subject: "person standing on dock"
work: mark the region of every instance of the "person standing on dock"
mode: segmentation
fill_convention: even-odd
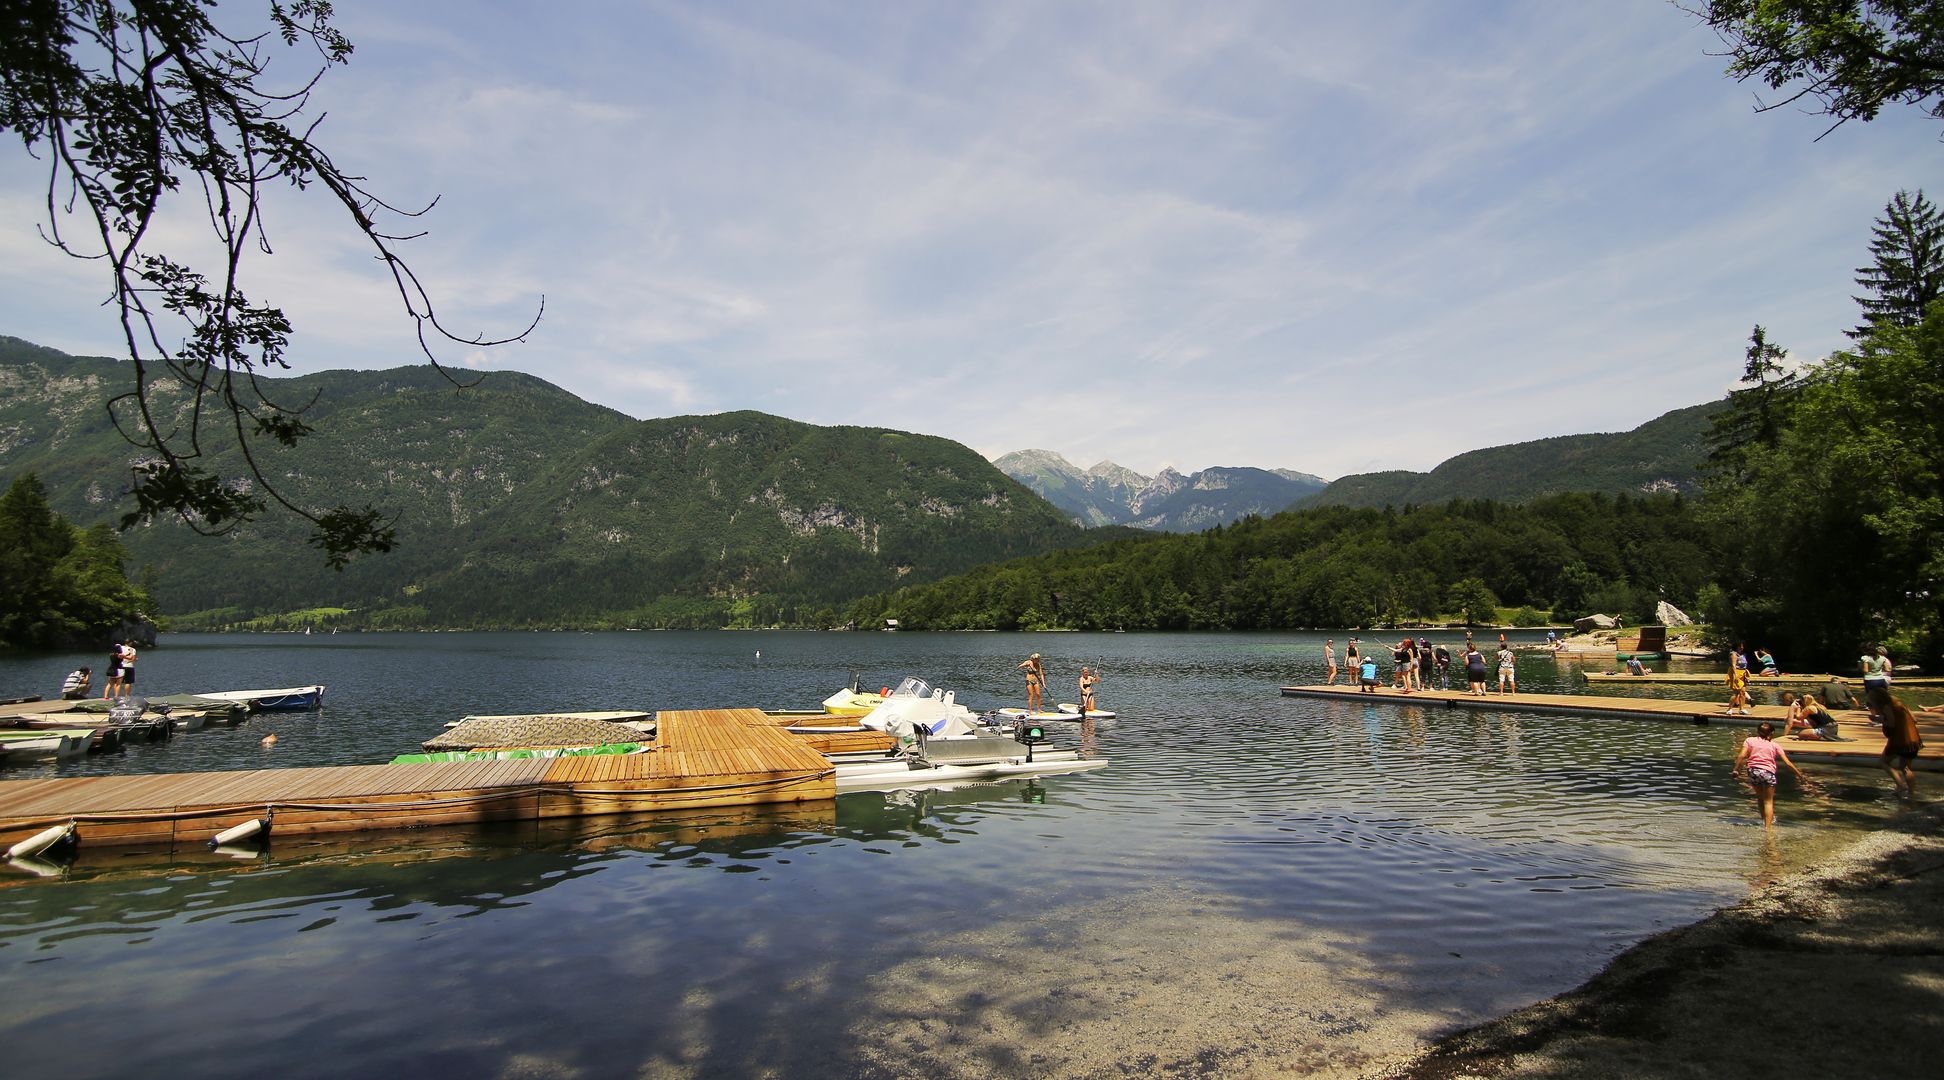
[[[1040,654],[1035,652],[1026,660],[1017,665],[1016,670],[1024,669],[1025,673],[1028,712],[1042,712],[1043,691],[1046,675]]]
[[[1727,681],[1730,697],[1727,710],[1721,714],[1726,716],[1739,715],[1750,715],[1747,707],[1749,702],[1747,690],[1749,674],[1748,669],[1739,663],[1731,666],[1727,676]]]
[[[1758,725],[1757,733],[1745,739],[1733,765],[1734,775],[1745,779],[1756,795],[1765,828],[1772,828],[1774,820],[1774,799],[1779,780],[1778,765],[1786,766],[1805,789],[1812,789],[1812,784],[1791,761],[1783,748],[1773,741],[1774,727],[1765,721]]]
[[[1468,642],[1464,658],[1470,693],[1475,696],[1487,696],[1488,669],[1486,659],[1473,643]]]
[[[1450,672],[1452,659],[1450,649],[1443,643],[1439,643],[1434,650],[1434,658],[1440,690],[1450,690]]]
[[[1895,665],[1888,658],[1886,649],[1880,645],[1875,648],[1873,653],[1866,653],[1861,659],[1866,704],[1871,711],[1874,719],[1880,724],[1886,722],[1881,706],[1887,704]]]
[[[1361,679],[1361,658],[1359,644],[1359,640],[1353,636],[1348,640],[1345,651],[1346,673],[1347,677],[1354,679]]]
[[[1328,671],[1326,685],[1334,685],[1338,675],[1338,668],[1333,639],[1326,639],[1325,656]]]
[[[1497,654],[1499,693],[1504,694],[1509,692],[1516,695],[1516,658],[1509,646],[1504,643],[1504,635],[1501,635],[1501,646]]]

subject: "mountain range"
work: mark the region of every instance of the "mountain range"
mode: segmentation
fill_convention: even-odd
[[[639,421],[519,372],[467,373],[465,387],[424,365],[381,371],[339,370],[261,382],[277,400],[312,403],[304,417],[317,431],[294,447],[258,447],[263,473],[301,505],[373,504],[397,514],[398,550],[332,571],[306,542],[308,523],[277,512],[216,539],[197,535],[178,521],[159,521],[122,534],[132,566],[152,568],[152,592],[182,627],[212,627],[314,608],[352,608],[354,626],[705,625],[817,623],[859,596],[947,577],[987,563],[1139,535],[1134,529],[1190,532],[1296,506],[1435,504],[1459,497],[1519,502],[1555,492],[1692,491],[1717,403],[1673,411],[1629,432],[1559,437],[1462,453],[1429,472],[1360,473],[1329,483],[1303,472],[1235,467],[1144,476],[1106,461],[1083,471],[1049,450],[1020,451],[989,462],[956,441],[881,428],[821,427],[751,411]],[[130,384],[125,361],[67,354],[0,335],[0,481],[34,471],[58,511],[79,525],[120,519],[128,475],[141,456],[112,426],[105,403]],[[208,464],[222,476],[242,474],[239,450],[218,440],[207,445]],[[158,383],[151,402],[165,413],[188,405],[180,391]]]
[[[1036,448],[1005,454],[992,462],[1004,473],[1032,489],[1082,525],[1126,525],[1155,531],[1194,532],[1233,522],[1249,515],[1267,516],[1325,488],[1327,482],[1320,477],[1294,471],[1241,467],[1214,467],[1187,475],[1168,467],[1152,478],[1105,460],[1083,471],[1056,452]]]
[[[307,523],[276,512],[220,538],[200,537],[177,521],[157,522],[123,534],[133,565],[154,567],[154,592],[166,613],[189,616],[186,625],[223,625],[261,614],[324,607],[358,609],[361,625],[723,625],[738,621],[812,621],[811,612],[874,591],[942,577],[983,563],[1111,539],[1119,530],[1083,530],[968,448],[946,439],[878,428],[820,427],[753,412],[636,421],[527,375],[492,371],[462,389],[424,365],[384,371],[332,371],[262,382],[275,400],[313,403],[304,419],[318,430],[294,447],[258,447],[264,474],[303,506],[374,504],[397,514],[398,550],[334,571],[305,542]],[[0,336],[0,477],[36,472],[58,511],[79,524],[116,520],[124,508],[122,490],[139,454],[112,427],[104,403],[129,384],[126,362],[67,354]],[[238,449],[219,442],[208,445],[210,467],[228,476],[241,473]],[[187,404],[164,385],[155,398],[164,410]]]

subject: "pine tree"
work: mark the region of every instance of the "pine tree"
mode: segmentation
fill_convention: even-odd
[[[1915,327],[1921,323],[1930,304],[1944,294],[1944,213],[1919,192],[1899,191],[1886,206],[1884,214],[1875,223],[1870,249],[1874,263],[1858,269],[1855,281],[1867,294],[1855,297],[1864,312],[1864,322],[1848,333],[1852,339],[1861,340],[1881,325]]]

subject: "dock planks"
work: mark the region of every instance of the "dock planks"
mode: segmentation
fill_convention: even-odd
[[[537,820],[685,808],[834,800],[835,786],[829,761],[754,710],[662,712],[653,752],[629,755],[417,763],[107,777],[79,777],[0,782],[0,847],[54,825],[76,821],[83,844],[193,846],[272,807],[276,835],[379,830],[503,820]]]
[[[1766,720],[1773,723],[1779,733],[1786,725],[1787,709],[1781,706],[1755,705],[1747,716],[1724,716],[1722,703],[1672,699],[1628,698],[1534,693],[1472,695],[1465,691],[1428,690],[1406,694],[1386,688],[1366,694],[1353,685],[1282,686],[1283,696],[1337,699],[1393,706],[1438,706],[1530,712],[1598,718],[1646,719],[1751,726]],[[1831,743],[1790,737],[1777,740],[1794,759],[1876,767],[1884,745],[1883,733],[1868,722],[1863,712],[1839,715],[1838,728],[1845,742]],[[1920,717],[1919,728],[1926,745],[1915,764],[1918,769],[1944,771],[1944,723]]]

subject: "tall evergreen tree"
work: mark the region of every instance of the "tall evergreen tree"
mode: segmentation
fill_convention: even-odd
[[[1944,213],[1920,191],[1898,191],[1886,206],[1884,214],[1875,223],[1870,247],[1873,263],[1858,269],[1855,281],[1866,293],[1855,298],[1863,311],[1864,321],[1848,335],[1859,342],[1874,330],[1887,325],[1912,329],[1922,322],[1930,305],[1944,294]]]

